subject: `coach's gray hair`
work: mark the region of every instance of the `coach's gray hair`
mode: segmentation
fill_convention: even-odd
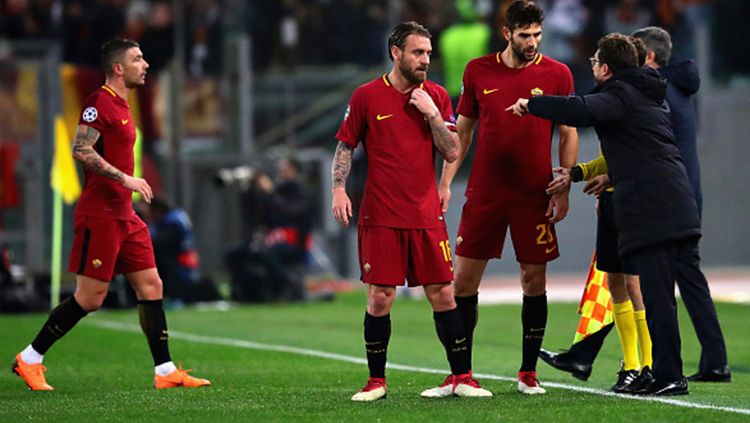
[[[640,39],[645,43],[647,50],[655,52],[655,62],[660,66],[666,66],[671,56],[672,46],[672,42],[670,34],[667,31],[660,27],[654,26],[649,26],[635,31],[632,36]]]

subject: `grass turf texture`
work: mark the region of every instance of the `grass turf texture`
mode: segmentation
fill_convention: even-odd
[[[109,421],[215,421],[224,420],[281,421],[493,421],[625,421],[748,421],[750,415],[614,397],[547,386],[548,395],[533,397],[517,394],[514,380],[520,361],[520,305],[481,306],[474,358],[474,371],[507,378],[503,380],[484,378],[480,382],[496,396],[489,399],[421,399],[418,393],[441,382],[448,370],[443,350],[436,337],[430,309],[425,300],[398,299],[392,313],[393,333],[389,350],[389,363],[445,370],[442,374],[388,369],[388,398],[368,405],[348,400],[367,380],[367,365],[285,352],[252,349],[230,344],[233,340],[296,347],[364,359],[362,334],[365,294],[359,290],[326,303],[237,307],[227,311],[202,311],[191,309],[168,312],[172,356],[200,376],[211,379],[214,387],[155,391],[152,387],[152,364],[145,339],[139,332],[135,310],[102,311],[88,317],[47,354],[48,380],[57,390],[52,392],[30,392],[9,369],[13,356],[31,340],[46,317],[42,315],[0,315],[0,358],[5,357],[7,367],[0,375],[0,422],[28,420],[89,421],[105,419]],[[690,384],[690,396],[674,397],[680,401],[750,410],[750,341],[746,334],[746,321],[750,313],[749,305],[716,304],[728,346],[734,381],[730,384]],[[616,335],[611,333],[587,383],[581,382],[540,362],[537,369],[541,381],[606,390],[614,383],[621,356]],[[544,346],[550,349],[569,346],[577,321],[576,304],[551,304]],[[691,374],[697,367],[699,347],[684,309],[680,306],[685,374]],[[102,327],[113,321],[125,330]],[[197,341],[181,334],[200,335]]]

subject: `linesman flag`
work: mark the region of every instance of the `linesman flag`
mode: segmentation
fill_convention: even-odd
[[[81,194],[81,187],[76,167],[72,157],[70,141],[66,127],[62,117],[58,115],[55,119],[55,146],[53,163],[50,175],[50,183],[53,189],[61,195],[66,204],[73,204]]]
[[[608,288],[607,276],[606,272],[599,271],[596,267],[596,252],[594,252],[590,266],[587,280],[579,307],[578,312],[581,316],[576,332],[573,343],[577,343],[598,331],[603,327],[613,322],[613,316],[611,294]]]

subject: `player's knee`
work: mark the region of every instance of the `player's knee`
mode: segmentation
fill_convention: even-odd
[[[459,271],[456,273],[453,285],[454,287],[455,295],[461,297],[474,295],[478,293],[478,288],[481,280],[481,276],[477,277],[472,273],[467,271]]]
[[[159,276],[155,276],[140,281],[136,284],[132,284],[137,294],[138,300],[157,300],[163,298],[163,283]]]
[[[456,307],[453,291],[448,283],[440,289],[436,290],[429,296],[429,300],[432,306],[435,311],[443,311],[450,310]]]
[[[528,277],[530,278],[522,278],[522,290],[525,296],[540,296],[545,294],[546,290],[546,279],[543,277],[532,277],[534,278]]]
[[[96,311],[102,307],[104,300],[106,296],[106,291],[103,295],[88,295],[84,294],[82,295],[77,293],[75,296],[75,300],[83,310],[89,313]]]
[[[368,303],[368,312],[374,316],[381,316],[387,314],[390,310],[395,294],[395,289],[393,290],[374,290],[370,292]]]

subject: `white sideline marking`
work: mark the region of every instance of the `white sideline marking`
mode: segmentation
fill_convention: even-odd
[[[275,344],[267,344],[237,339],[199,335],[175,331],[170,331],[170,338],[205,344],[229,346],[247,349],[282,352],[306,356],[317,357],[358,364],[367,364],[367,359],[315,350]],[[631,400],[655,402],[688,408],[712,410],[739,414],[750,415],[750,409],[739,408],[697,403],[674,399],[658,397],[645,397],[617,394],[604,390],[552,382],[545,382],[544,386],[597,395],[627,399]],[[140,325],[104,320],[92,320],[84,321],[87,325],[105,329],[141,333]],[[388,369],[445,375],[448,370],[388,363]],[[474,373],[475,376],[481,379],[486,379],[516,382],[517,378],[484,373]]]

